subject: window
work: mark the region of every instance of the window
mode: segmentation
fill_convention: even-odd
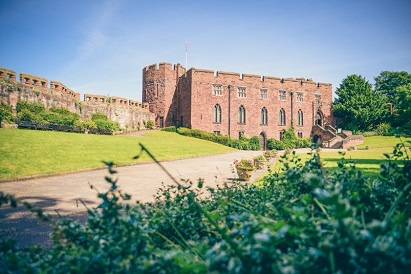
[[[315,94],[315,103],[316,105],[320,105],[321,103],[321,95],[319,94]]]
[[[222,119],[221,106],[218,104],[217,103],[214,107],[214,123],[221,123]]]
[[[280,137],[279,135],[281,141],[282,139],[283,141],[284,137],[285,131],[283,130],[281,131],[280,132]]]
[[[239,109],[239,123],[242,124],[246,124],[246,111],[244,107],[244,106],[241,105]]]
[[[286,91],[284,90],[280,90],[279,93],[279,99],[282,101],[286,101]]]
[[[262,99],[267,99],[268,95],[267,89],[262,89],[260,90],[261,98]]]
[[[282,108],[281,107],[279,114],[279,125],[281,126],[285,126],[286,124],[286,114],[284,109]]]
[[[323,115],[321,111],[317,111],[315,118],[315,125],[322,126],[323,126]]]
[[[304,101],[304,97],[302,92],[297,92],[297,96],[296,99],[297,97],[297,102],[303,102]]]
[[[223,94],[223,86],[221,85],[213,85],[213,95],[216,96],[222,96]]]
[[[298,126],[303,126],[304,122],[304,119],[302,110],[300,109],[298,112]]]
[[[244,131],[239,131],[239,139],[241,139],[245,137]]]
[[[299,138],[303,138],[303,134],[300,130],[300,132],[298,132],[298,136]]]
[[[217,135],[221,135],[220,131],[214,131],[214,134]]]
[[[246,96],[246,88],[244,87],[238,87],[238,97],[241,98],[245,98]]]
[[[264,106],[261,110],[261,125],[267,125],[268,123],[268,113],[266,108]]]

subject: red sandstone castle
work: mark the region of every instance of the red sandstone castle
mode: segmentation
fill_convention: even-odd
[[[178,64],[159,63],[161,64],[148,66],[143,69],[143,102],[148,102],[150,111],[156,115],[156,122],[159,127],[163,127],[175,125],[199,129],[218,134],[227,135],[233,138],[259,136],[265,141],[268,138],[281,139],[283,132],[290,127],[294,128],[299,137],[319,139],[321,142],[334,139],[339,133],[333,128],[332,105],[332,84],[316,82],[310,79],[300,78],[281,78],[228,72],[224,72],[192,68],[188,70]],[[341,136],[338,141],[341,141],[348,136]]]

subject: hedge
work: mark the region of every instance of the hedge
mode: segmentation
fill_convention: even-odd
[[[232,139],[229,136],[219,135],[196,129],[192,129],[180,127],[179,128],[173,127],[162,128],[163,131],[176,132],[182,135],[202,139],[221,144],[238,149],[243,150],[260,150],[260,145],[259,138],[257,137],[248,138]]]

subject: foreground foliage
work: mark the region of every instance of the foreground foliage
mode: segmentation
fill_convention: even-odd
[[[156,203],[130,206],[130,196],[121,192],[118,188],[112,163],[107,163],[110,176],[105,177],[110,186],[109,191],[99,194],[101,202],[97,209],[90,209],[87,225],[68,220],[55,222],[54,246],[49,249],[35,248],[19,251],[9,241],[0,245],[0,266],[7,272],[86,273],[114,272],[119,273],[291,273],[299,272],[320,273],[405,273],[411,266],[411,164],[405,144],[399,144],[381,167],[379,176],[371,178],[365,176],[349,162],[343,159],[338,164],[338,168],[328,173],[323,170],[319,156],[314,152],[311,159],[304,164],[292,154],[283,157],[285,171],[265,178],[263,186],[236,184],[215,189],[204,189],[201,180],[196,188],[191,184],[181,184],[177,182],[175,186],[165,187],[157,194]],[[14,197],[2,194],[0,203],[16,204]],[[31,209],[43,219],[49,218],[41,212]]]

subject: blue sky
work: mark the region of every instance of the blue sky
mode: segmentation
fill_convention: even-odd
[[[372,80],[382,70],[411,70],[411,1],[224,1],[138,1],[128,0],[110,1],[38,1],[0,0],[0,23],[1,27],[0,66],[44,77],[50,80],[58,80],[83,93],[95,93],[104,95],[121,96],[141,100],[142,68],[146,65],[160,62],[185,63],[185,43],[189,44],[189,67],[195,67],[285,77],[305,77],[324,82],[332,82],[335,88],[347,74],[358,73]]]

